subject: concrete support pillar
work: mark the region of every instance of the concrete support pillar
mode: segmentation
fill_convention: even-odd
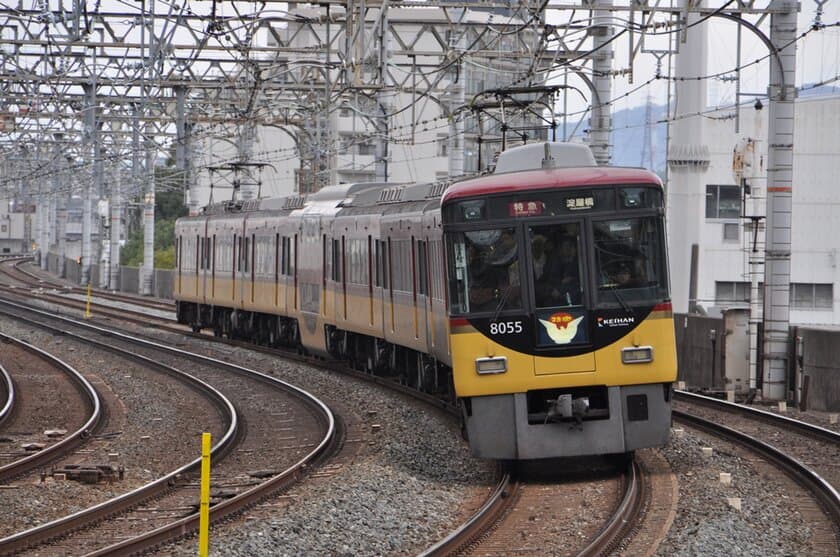
[[[66,278],[66,240],[67,218],[67,203],[69,198],[70,184],[69,174],[62,171],[63,180],[65,187],[62,192],[57,201],[57,251],[58,267],[56,271],[57,275],[62,278]]]
[[[111,188],[110,203],[110,239],[108,279],[107,282],[109,288],[116,291],[120,289],[119,277],[120,265],[120,240],[122,233],[122,206],[121,171],[119,157],[113,166],[113,179]]]
[[[85,137],[87,145],[85,150],[86,162],[85,167],[91,171],[91,178],[84,181],[81,256],[80,284],[84,286],[90,283],[90,273],[92,258],[92,235],[93,217],[92,213],[93,193],[98,155],[98,140],[96,114],[96,88],[92,85],[84,85],[85,95]]]
[[[692,245],[702,246],[700,235],[701,227],[705,214],[705,197],[706,175],[710,162],[709,150],[705,142],[703,118],[695,115],[705,110],[707,101],[706,90],[693,79],[680,80],[699,75],[706,66],[707,54],[707,32],[706,23],[697,23],[700,18],[699,14],[688,14],[684,34],[677,38],[678,53],[675,62],[676,82],[671,116],[673,120],[669,127],[670,140],[668,156],[669,174],[666,195],[668,222],[669,254],[673,311],[684,313],[696,307],[696,300],[691,298],[692,269],[702,268],[702,249],[692,260]],[[681,0],[680,6],[688,7],[692,0]]]
[[[465,169],[464,152],[465,148],[464,131],[464,120],[454,113],[465,105],[465,85],[466,78],[463,60],[454,65],[451,73],[448,97],[448,109],[450,114],[448,146],[448,161],[449,165],[448,172],[450,179],[455,177],[464,175]],[[454,56],[461,55],[466,48],[465,35],[462,31],[457,39],[453,38],[454,44],[450,44]],[[457,19],[463,16],[464,10],[458,10],[452,14]]]
[[[768,154],[767,207],[766,211],[767,221],[765,267],[763,370],[763,397],[780,401],[786,399],[789,346],[790,283],[794,129],[794,118],[797,14],[800,4],[794,0],[773,0],[769,6],[774,10],[770,21],[770,39],[778,54],[778,61],[770,58]]]
[[[144,244],[141,289],[141,295],[151,296],[153,292],[154,264],[155,186],[155,171],[154,164],[155,152],[151,138],[147,136],[146,143],[146,192],[144,196],[143,213]]]
[[[590,122],[590,146],[596,161],[600,165],[609,165],[611,158],[610,134],[611,130],[611,105],[606,104],[611,101],[612,93],[612,71],[613,49],[611,41],[613,34],[613,30],[609,23],[612,18],[612,13],[607,9],[598,9],[599,7],[608,8],[612,6],[612,0],[593,0],[593,27],[590,32],[593,38],[593,74],[592,78],[598,98],[592,100],[592,108]]]
[[[389,86],[388,71],[388,64],[390,48],[389,39],[388,0],[384,0],[380,8],[379,32],[377,39],[379,46],[379,68],[380,90],[376,93],[377,105],[376,129],[377,133],[375,151],[375,168],[376,182],[387,182],[389,177],[388,168],[389,153],[388,148],[389,132],[388,115],[391,109],[391,103],[390,98],[391,92],[387,90]]]

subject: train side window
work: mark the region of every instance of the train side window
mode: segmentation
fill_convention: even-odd
[[[249,272],[250,268],[251,243],[251,238],[244,238],[243,263],[244,272]]]
[[[478,312],[497,312],[521,308],[521,270],[516,229],[512,228],[501,228],[447,233],[447,275],[449,282],[450,310],[452,314],[460,314]]]
[[[340,281],[341,273],[341,258],[342,256],[340,240],[334,238],[331,242],[331,268],[330,279],[336,282]]]
[[[181,272],[181,254],[182,236],[177,236],[175,244],[175,264],[177,269]]]
[[[374,279],[373,283],[375,287],[382,287],[384,283],[384,257],[385,253],[384,246],[384,242],[380,240],[376,240],[374,243]]]
[[[417,253],[418,261],[418,294],[423,295],[428,295],[428,283],[427,262],[428,258],[427,251],[427,243],[424,241],[419,241]]]

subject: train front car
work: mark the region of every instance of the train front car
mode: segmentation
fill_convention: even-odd
[[[492,175],[455,184],[445,192],[441,206],[446,246],[452,364],[455,388],[461,403],[471,449],[478,457],[519,460],[622,453],[667,442],[671,419],[671,384],[676,378],[675,341],[667,275],[663,194],[660,179],[645,170],[599,167],[545,169]]]

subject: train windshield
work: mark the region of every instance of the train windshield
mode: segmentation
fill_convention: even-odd
[[[642,303],[655,303],[668,298],[668,288],[663,223],[660,216],[614,219],[593,222],[595,257],[598,290],[597,297],[599,306],[624,306]]]
[[[580,223],[565,223],[530,227],[529,231],[531,258],[533,270],[533,286],[536,308],[577,306],[583,303],[584,283],[582,269]]]
[[[522,308],[519,252],[516,229],[512,227],[501,227],[488,229],[447,233],[448,251],[450,310],[452,314],[462,314],[488,312],[497,313],[502,311]]]

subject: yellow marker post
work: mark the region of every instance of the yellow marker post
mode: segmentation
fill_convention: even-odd
[[[89,318],[92,316],[91,311],[91,285],[90,282],[87,286],[87,298],[86,303],[85,318]]]
[[[202,453],[201,472],[200,495],[199,530],[199,557],[207,557],[209,549],[209,506],[210,484],[210,465],[211,443],[211,433],[203,433],[202,438]]]

